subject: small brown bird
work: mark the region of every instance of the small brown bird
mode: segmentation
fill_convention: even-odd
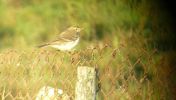
[[[55,48],[62,51],[69,51],[77,45],[79,41],[80,37],[80,31],[83,29],[76,27],[72,27],[74,26],[70,27],[65,31],[60,34],[59,35],[56,40],[53,41],[40,46],[38,47],[49,47],[47,46]]]

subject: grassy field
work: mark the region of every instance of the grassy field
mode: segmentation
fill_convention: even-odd
[[[165,100],[172,99],[175,81],[170,81],[175,79],[173,69],[170,67],[174,65],[175,52],[165,52],[158,50],[159,43],[155,43],[155,41],[159,41],[166,37],[166,33],[171,31],[164,32],[168,28],[160,25],[164,24],[162,19],[164,19],[168,16],[158,17],[161,13],[155,13],[159,11],[152,2],[151,5],[147,0],[143,0],[139,3],[132,0],[109,0],[105,1],[97,0],[78,0],[77,2],[72,0],[67,1],[63,0],[58,1],[56,0],[51,1],[47,0],[33,0],[29,1],[25,0],[1,0],[0,3],[0,79],[0,97],[3,100],[21,99],[28,100],[34,99],[40,88],[47,85],[57,88],[61,88],[73,99],[76,79],[76,71],[78,66],[88,66],[97,68],[99,71],[99,79],[97,82],[101,87],[97,93],[97,99],[101,100]],[[81,41],[72,53],[57,51],[51,48],[37,48],[36,46],[56,38],[55,36],[70,26],[74,26],[75,25],[79,26],[85,29],[81,32]]]

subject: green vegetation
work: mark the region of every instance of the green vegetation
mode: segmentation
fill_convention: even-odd
[[[97,100],[116,100],[120,99],[145,100],[158,100],[162,99],[167,100],[172,98],[172,89],[174,86],[175,82],[170,80],[175,80],[171,66],[173,65],[175,56],[175,52],[160,52],[169,48],[167,43],[173,42],[173,40],[166,36],[167,33],[172,36],[170,29],[169,30],[170,20],[165,24],[163,20],[169,18],[166,13],[159,13],[159,7],[154,5],[156,2],[149,0],[76,0],[78,1],[70,0],[51,0],[53,1],[45,0],[1,0],[0,3],[0,79],[0,98],[4,98],[10,100],[13,98],[20,99],[34,99],[39,89],[45,85],[49,85],[58,88],[60,88],[67,92],[73,99],[76,77],[76,67],[84,65],[98,68],[99,72],[99,78],[98,82],[102,88],[98,91]],[[85,29],[81,32],[81,40],[75,51],[70,53],[66,52],[61,52],[48,48],[36,48],[36,46],[55,38],[55,36],[68,27],[74,25],[82,27]],[[169,41],[164,45],[160,44],[165,40]]]

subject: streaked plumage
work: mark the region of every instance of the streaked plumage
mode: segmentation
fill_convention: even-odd
[[[40,46],[38,47],[44,47],[48,46],[58,49],[62,51],[69,51],[77,45],[79,41],[80,35],[79,36],[81,29],[82,28],[74,27],[69,27],[67,30],[58,35],[57,39],[53,41]]]

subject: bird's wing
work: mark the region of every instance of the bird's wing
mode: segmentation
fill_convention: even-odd
[[[58,39],[57,39],[53,41],[52,40],[49,44],[48,42],[48,45],[58,45],[63,44],[69,42],[70,42],[70,41],[60,38]]]
[[[63,32],[60,34],[59,35],[57,38],[58,39],[62,39],[66,41],[72,41],[77,39],[77,34],[76,36],[77,31],[73,29],[67,29],[67,30]]]

